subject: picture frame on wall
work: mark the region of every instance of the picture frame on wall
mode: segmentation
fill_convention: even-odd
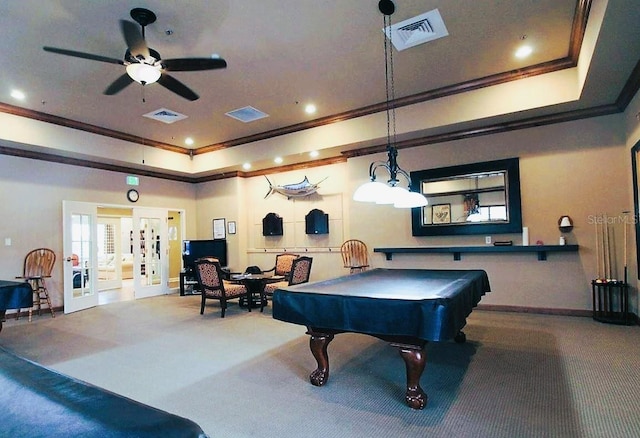
[[[232,234],[236,234],[236,222],[234,221],[229,221],[228,224],[228,233],[232,235]]]
[[[451,223],[451,205],[447,203],[448,204],[437,204],[432,206],[432,224],[447,224]]]
[[[226,220],[223,218],[216,218],[218,219],[213,219],[213,239],[216,240],[222,239],[226,239]]]

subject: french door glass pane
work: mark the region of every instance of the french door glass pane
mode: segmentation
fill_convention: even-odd
[[[93,294],[90,284],[88,273],[91,268],[91,253],[92,248],[91,233],[91,216],[84,214],[72,214],[72,250],[73,254],[72,258],[73,266],[73,297],[79,297]]]

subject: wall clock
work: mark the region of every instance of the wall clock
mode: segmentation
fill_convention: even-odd
[[[131,202],[137,202],[139,198],[139,194],[137,190],[133,189],[130,189],[127,193],[127,199]]]

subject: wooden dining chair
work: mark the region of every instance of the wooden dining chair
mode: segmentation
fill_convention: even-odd
[[[202,258],[195,261],[196,276],[201,293],[201,305],[200,314],[204,314],[205,303],[207,299],[215,299],[220,301],[221,309],[221,317],[224,318],[226,312],[228,300],[248,295],[245,285],[233,283],[224,280],[224,274],[221,266],[217,259],[209,258]]]
[[[355,239],[351,239],[344,242],[341,247],[342,258],[344,267],[350,269],[350,274],[364,271],[369,267],[368,256],[368,250],[366,244],[360,240]]]
[[[289,279],[284,281],[271,283],[265,285],[261,302],[261,312],[262,312],[266,303],[266,297],[269,295],[273,295],[276,289],[288,286],[305,283],[309,281],[312,262],[313,260],[311,257],[303,256],[293,260]]]
[[[52,306],[46,283],[46,279],[51,277],[51,273],[56,260],[56,256],[53,250],[46,248],[39,248],[31,251],[25,256],[22,276],[17,278],[23,279],[30,284],[34,295],[33,305],[29,310],[29,321],[31,321],[34,306],[37,310],[39,315],[41,315],[42,304],[46,303],[51,313],[52,317],[56,317]],[[16,319],[19,319],[20,309],[17,310]]]

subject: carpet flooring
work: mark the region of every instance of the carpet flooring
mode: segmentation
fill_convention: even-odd
[[[109,304],[68,315],[34,317],[34,322],[8,320],[0,334],[0,345],[17,354],[64,373],[150,405],[196,421],[211,437],[388,437],[409,436],[432,437],[640,437],[640,327],[602,324],[589,318],[495,312],[475,310],[467,321],[465,345],[451,342],[427,344],[427,366],[420,383],[430,398],[426,408],[418,412],[404,405],[405,365],[396,350],[380,340],[360,334],[339,334],[329,347],[330,379],[324,387],[313,387],[307,377],[316,365],[309,349],[305,328],[271,319],[271,307],[249,313],[232,302],[223,320],[216,304],[208,304],[204,315],[199,315],[199,297],[170,295],[133,301]]]

